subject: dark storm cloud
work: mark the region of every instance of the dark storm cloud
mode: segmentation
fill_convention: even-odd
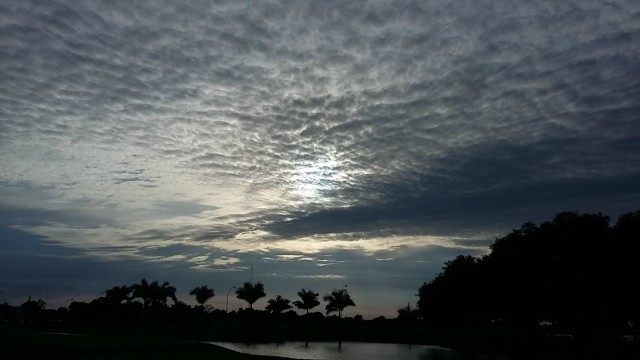
[[[425,234],[441,234],[460,233],[462,228],[468,232],[481,229],[503,231],[529,219],[542,220],[561,210],[604,211],[614,216],[635,208],[640,200],[639,175],[635,169],[623,169],[617,174],[616,165],[606,162],[607,154],[594,154],[594,161],[601,155],[603,163],[581,164],[585,159],[569,159],[574,155],[565,153],[561,150],[572,145],[555,144],[555,148],[537,150],[529,147],[498,146],[442,160],[446,164],[431,164],[444,170],[435,174],[420,174],[420,169],[407,173],[399,174],[390,182],[371,180],[368,185],[369,196],[375,195],[375,201],[366,201],[348,208],[328,209],[310,213],[302,213],[286,220],[274,220],[267,228],[282,236],[302,236],[320,233],[337,233],[354,231],[377,233],[384,231],[390,233]],[[576,148],[582,152],[590,151],[588,144],[583,144],[584,149]],[[560,164],[556,163],[563,157],[570,158]],[[605,152],[611,149],[600,149]]]
[[[99,214],[86,208],[96,205],[89,201],[76,200],[72,207],[61,208],[34,207],[34,203],[47,203],[56,199],[48,193],[51,187],[38,186],[28,182],[12,183],[0,181],[0,198],[2,202],[0,206],[0,226],[15,226],[30,227],[54,224],[63,224],[71,228],[98,228],[104,225],[114,225],[113,219],[103,212]],[[59,187],[66,184],[58,184]],[[66,185],[72,187],[72,183]]]

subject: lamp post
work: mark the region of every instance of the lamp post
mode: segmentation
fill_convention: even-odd
[[[236,288],[236,286],[234,286],[230,288],[229,289],[227,293],[226,302],[225,312],[228,313],[228,309],[229,295],[230,291]]]

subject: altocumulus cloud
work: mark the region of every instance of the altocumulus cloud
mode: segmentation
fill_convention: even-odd
[[[198,2],[184,1],[122,2],[20,1],[0,4],[0,219],[3,259],[15,259],[21,241],[38,250],[18,252],[32,268],[53,268],[58,258],[69,271],[35,273],[18,281],[19,262],[0,279],[5,298],[22,299],[46,282],[48,294],[62,298],[139,279],[161,277],[176,284],[183,294],[203,282],[223,290],[247,279],[251,263],[270,294],[278,292],[293,298],[299,286],[322,292],[348,283],[363,313],[392,315],[395,308],[413,299],[415,288],[438,272],[443,260],[460,253],[481,254],[493,238],[527,220],[541,221],[562,210],[601,211],[613,216],[636,209],[640,199],[640,77],[640,5],[635,1],[486,1],[340,1]],[[74,267],[88,267],[82,277],[71,277]]]

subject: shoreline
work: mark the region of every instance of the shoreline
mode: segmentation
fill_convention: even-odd
[[[371,328],[366,331],[352,327],[340,328],[276,328],[270,327],[194,328],[189,331],[136,328],[48,329],[20,326],[0,327],[0,343],[5,359],[41,358],[46,359],[66,358],[71,359],[104,359],[113,357],[127,359],[162,359],[171,355],[187,359],[218,355],[225,359],[256,359],[255,356],[239,353],[232,355],[227,352],[235,352],[210,342],[250,343],[315,342],[334,342],[387,343],[434,346],[474,355],[488,355],[505,356],[511,359],[596,359],[600,358],[617,359],[640,359],[640,340],[630,341],[625,336],[609,337],[558,337],[546,334],[507,332],[490,332],[454,330],[440,331],[418,328]],[[262,357],[258,359],[283,359],[276,357]]]

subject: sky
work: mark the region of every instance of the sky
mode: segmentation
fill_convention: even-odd
[[[632,0],[282,1],[73,1],[0,1],[0,302],[22,303],[30,296],[47,300],[49,307],[67,306],[73,300],[90,301],[112,287],[146,280],[168,281],[178,288],[178,299],[193,303],[188,291],[205,284],[217,291],[210,305],[224,310],[229,292],[229,310],[247,306],[233,295],[233,287],[250,280],[264,283],[267,297],[254,304],[259,309],[278,293],[294,301],[302,287],[323,294],[346,285],[357,306],[344,314],[394,317],[398,308],[416,301],[417,288],[440,272],[444,262],[460,254],[483,255],[494,240],[527,221],[543,222],[562,211],[608,214],[614,223],[620,214],[640,210],[640,2]]]

